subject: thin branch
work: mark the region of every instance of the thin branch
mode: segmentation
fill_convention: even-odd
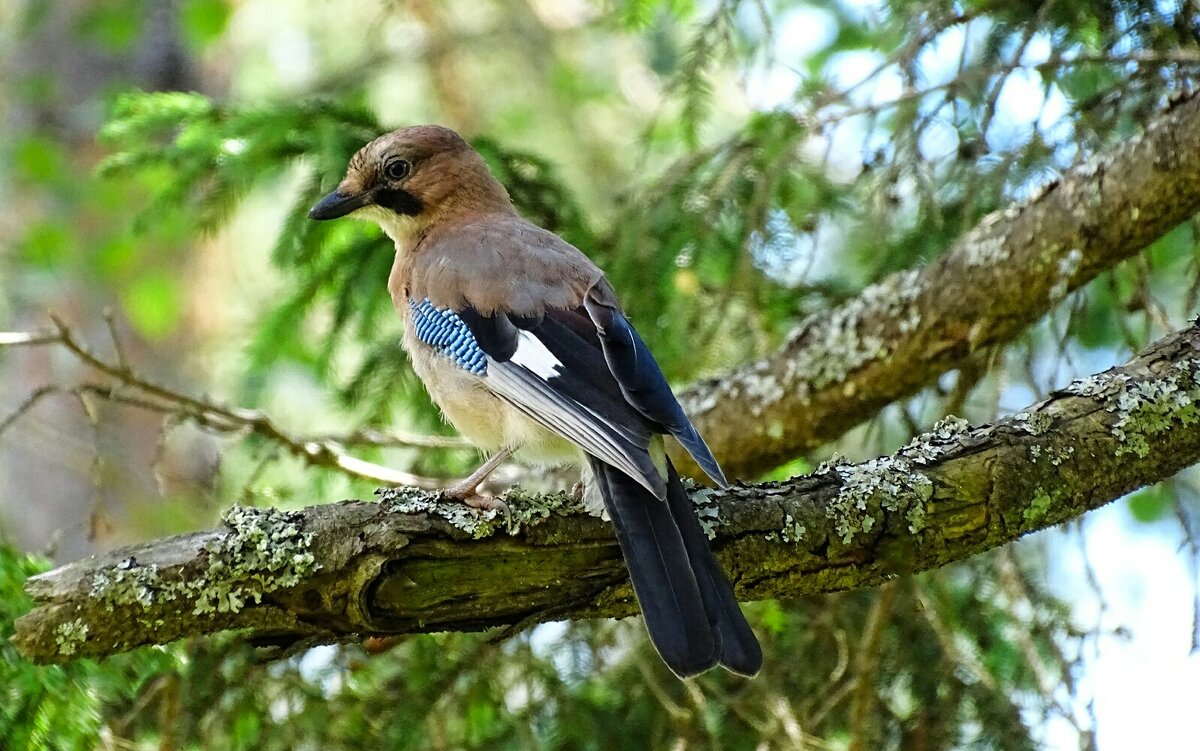
[[[445,479],[428,477],[393,469],[350,456],[336,436],[310,437],[286,432],[263,412],[223,405],[207,399],[193,396],[152,381],[136,373],[128,363],[111,315],[106,312],[105,319],[117,359],[114,363],[92,352],[58,316],[51,314],[50,318],[55,328],[54,333],[0,332],[0,345],[60,345],[88,367],[113,379],[111,384],[83,383],[74,387],[44,386],[36,390],[0,423],[1,434],[44,398],[56,393],[71,394],[79,398],[87,393],[109,401],[163,414],[177,421],[189,420],[202,427],[224,433],[249,433],[269,441],[307,465],[336,471],[353,478],[389,485],[402,485],[430,489],[442,487]],[[457,448],[465,446],[461,438],[423,437],[361,429],[346,436],[347,442],[357,446],[407,446]]]
[[[1054,73],[1064,69],[1086,65],[1134,65],[1140,67],[1159,67],[1169,65],[1200,67],[1200,51],[1186,48],[1164,51],[1136,51],[1121,56],[1082,54],[1067,58],[1055,57],[1040,63],[1028,64],[1020,62],[1020,54],[1007,63],[994,66],[964,68],[954,77],[941,83],[923,88],[907,91],[887,100],[851,106],[836,106],[832,103],[843,99],[847,93],[856,89],[889,67],[891,63],[883,64],[868,77],[822,106],[827,111],[814,116],[814,125],[826,127],[856,116],[877,114],[907,104],[920,101],[934,94],[953,91],[967,85],[996,77],[996,85],[985,99],[993,105],[1004,81],[1013,73],[1021,70],[1040,73]]]
[[[31,410],[46,397],[63,392],[59,387],[52,385],[43,385],[33,391],[8,415],[0,421],[0,435],[2,435],[23,416]]]
[[[848,751],[865,751],[872,746],[869,730],[874,724],[870,719],[876,700],[877,691],[876,672],[878,671],[883,632],[886,627],[896,595],[895,582],[891,582],[879,590],[864,627],[856,657],[857,663],[855,673],[853,699],[850,711],[850,727],[852,735]]]
[[[0,346],[32,346],[56,343],[59,341],[58,335],[51,332],[38,332],[0,331]]]
[[[122,342],[118,333],[114,316],[114,311],[110,308],[106,308],[103,312],[103,318],[105,322],[117,360],[117,366],[121,369],[127,372],[130,370]]]
[[[467,439],[457,436],[442,436],[421,434],[395,430],[382,430],[371,428],[359,428],[349,433],[317,437],[310,440],[331,441],[343,446],[392,447],[396,448],[419,447],[450,449],[472,449],[473,445]]]

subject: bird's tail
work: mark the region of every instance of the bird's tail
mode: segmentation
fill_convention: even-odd
[[[660,500],[631,477],[599,460],[589,458],[596,484],[612,521],[650,638],[665,663],[681,678],[691,677],[719,664],[738,674],[753,676],[761,668],[762,656],[758,642],[742,614],[729,583],[711,551],[693,507],[674,468],[668,461],[667,500]]]

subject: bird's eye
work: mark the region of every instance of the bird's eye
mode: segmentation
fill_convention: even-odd
[[[384,168],[384,174],[386,178],[392,181],[398,181],[403,179],[408,176],[411,170],[411,164],[407,160],[401,159],[394,159],[386,164]]]

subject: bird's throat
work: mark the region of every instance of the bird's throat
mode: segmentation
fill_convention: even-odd
[[[415,216],[398,214],[388,209],[373,204],[355,213],[354,217],[374,221],[383,230],[393,242],[398,252],[403,253],[411,249],[420,233],[421,223]]]

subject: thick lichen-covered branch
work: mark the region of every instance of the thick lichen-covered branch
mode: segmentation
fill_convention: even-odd
[[[1194,96],[1176,105],[1118,148],[1085,161],[1029,201],[989,215],[938,260],[921,269],[895,274],[837,308],[804,321],[774,354],[714,380],[693,385],[681,399],[730,477],[753,477],[826,442],[873,415],[886,404],[917,392],[942,374],[968,363],[976,351],[1012,340],[1075,289],[1134,254],[1200,210],[1200,97]],[[684,470],[699,476],[697,469],[684,456],[677,456]]]
[[[385,490],[379,503],[348,501],[291,512],[234,507],[219,529],[147,543],[68,565],[29,580],[27,588],[37,607],[18,621],[14,641],[31,658],[44,662],[105,654],[238,627],[259,644],[281,648],[385,634],[523,626],[545,620],[628,615],[635,606],[609,525],[585,514],[569,496],[509,493],[510,518],[440,502],[435,494],[413,489]],[[692,498],[740,597],[746,600],[872,586],[900,574],[933,568],[1012,541],[1029,532],[1066,521],[1200,460],[1200,326],[1194,326],[1158,342],[1125,366],[1091,376],[996,424],[974,426],[950,417],[894,454],[859,464],[833,462],[789,482],[694,490]]]

